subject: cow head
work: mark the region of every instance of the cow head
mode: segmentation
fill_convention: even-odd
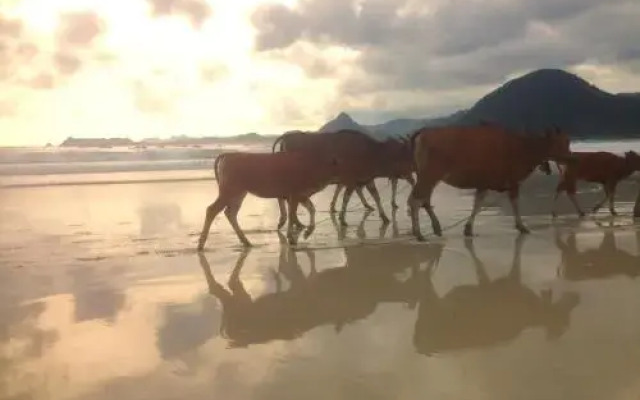
[[[546,143],[547,153],[548,159],[563,163],[567,163],[572,162],[574,158],[571,153],[570,146],[570,139],[568,134],[562,131],[559,127],[555,127],[545,133],[544,139]]]
[[[632,170],[636,171],[640,171],[640,155],[634,151],[626,151],[624,157],[627,164]]]

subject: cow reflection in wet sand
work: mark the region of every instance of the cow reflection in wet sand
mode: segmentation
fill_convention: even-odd
[[[464,349],[484,347],[501,344],[515,338],[527,328],[536,327],[546,327],[547,338],[552,339],[560,337],[568,328],[570,321],[570,314],[579,302],[579,296],[575,293],[565,293],[557,302],[553,303],[551,290],[545,290],[539,295],[521,283],[521,251],[526,235],[519,235],[516,240],[513,261],[510,272],[507,276],[493,280],[488,277],[484,264],[476,255],[471,238],[465,238],[465,245],[473,261],[478,281],[477,285],[464,285],[456,287],[443,296],[438,296],[433,285],[431,267],[424,271],[424,287],[421,292],[414,334],[414,344],[418,353],[429,355],[436,353]]]
[[[400,303],[411,307],[417,304],[419,286],[415,285],[420,262],[432,264],[438,259],[442,250],[442,245],[419,246],[404,244],[392,244],[375,246],[360,246],[345,248],[347,262],[345,266],[316,271],[315,260],[312,250],[307,250],[311,264],[310,273],[305,275],[298,262],[296,252],[285,247],[281,251],[277,277],[276,292],[259,296],[254,299],[247,293],[239,275],[249,251],[242,252],[229,279],[228,290],[217,282],[204,255],[198,256],[209,287],[210,293],[220,300],[223,311],[221,333],[229,340],[231,347],[240,347],[277,340],[289,340],[299,337],[313,328],[324,325],[333,325],[337,334],[346,324],[369,317],[380,303]],[[396,275],[409,267],[413,272],[410,278],[402,279]],[[289,288],[283,291],[279,282],[282,276],[290,282]],[[380,262],[381,258],[389,261],[385,263]]]
[[[636,230],[636,256],[617,248],[615,234],[611,226],[610,230],[605,230],[601,243],[598,247],[580,251],[577,247],[575,231],[571,231],[566,240],[562,240],[558,231],[556,229],[555,240],[556,245],[561,252],[562,265],[559,270],[559,274],[563,279],[571,281],[580,281],[594,279],[602,279],[621,275],[636,279],[640,274],[640,230]]]

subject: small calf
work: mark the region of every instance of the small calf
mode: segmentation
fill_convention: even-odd
[[[563,168],[558,167],[561,171],[561,177],[556,189],[552,216],[556,217],[557,200],[561,192],[566,192],[580,217],[585,215],[576,198],[577,180],[590,182],[599,183],[604,187],[604,198],[593,208],[592,212],[597,212],[608,199],[610,214],[616,215],[614,204],[615,191],[619,182],[628,177],[634,172],[640,170],[640,155],[633,151],[626,152],[623,157],[607,152],[601,151],[599,152],[573,152],[574,161]]]

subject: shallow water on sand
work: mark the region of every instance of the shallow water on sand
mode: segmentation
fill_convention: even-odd
[[[620,216],[612,219],[604,212],[579,222],[562,198],[563,215],[555,222],[549,218],[550,194],[556,179],[534,176],[524,184],[522,204],[531,235],[517,236],[506,200],[494,195],[476,222],[476,237],[465,241],[459,221],[470,213],[471,195],[442,185],[437,188],[434,203],[446,235],[421,244],[411,240],[405,206],[407,190],[402,182],[395,223],[383,228],[375,211],[364,218],[358,198],[353,198],[346,231],[337,231],[328,213],[319,212],[317,230],[294,251],[280,244],[281,237],[273,230],[277,217],[277,202],[248,197],[238,219],[255,247],[244,252],[222,214],[215,222],[203,257],[193,251],[206,205],[215,198],[216,188],[213,182],[152,183],[21,188],[0,191],[0,398],[13,399],[303,399],[638,399],[640,392],[640,227],[629,218],[636,187],[630,183],[621,186],[617,208]],[[601,194],[582,184],[580,199],[587,207]],[[318,210],[327,210],[331,187],[313,198]],[[387,181],[379,180],[386,210],[390,210]],[[422,231],[431,232],[423,212]]]

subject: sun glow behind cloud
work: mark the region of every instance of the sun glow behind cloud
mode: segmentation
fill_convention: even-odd
[[[0,10],[5,18],[13,18],[22,21],[24,31],[38,48],[41,65],[18,65],[17,70],[22,74],[35,68],[50,73],[52,60],[61,50],[61,17],[67,13],[93,13],[102,20],[104,28],[79,49],[78,56],[82,64],[71,76],[64,79],[57,76],[54,87],[45,90],[7,82],[3,84],[1,102],[10,108],[0,120],[0,145],[12,145],[56,143],[69,136],[82,137],[128,136],[135,138],[181,135],[235,135],[253,131],[275,133],[287,127],[273,122],[270,110],[278,100],[272,95],[289,91],[293,97],[302,88],[306,98],[312,98],[315,84],[307,82],[299,68],[253,57],[254,34],[249,15],[260,0],[229,1],[223,0],[206,2],[211,14],[197,27],[190,16],[174,12],[169,15],[154,15],[153,3],[175,5],[179,2],[194,4],[197,0],[116,0],[107,2],[96,0],[24,0],[12,7]],[[94,35],[85,24],[70,30],[78,35]]]

